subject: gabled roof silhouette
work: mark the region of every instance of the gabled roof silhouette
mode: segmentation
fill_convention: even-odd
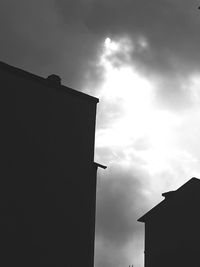
[[[192,178],[180,187],[177,190],[173,191],[166,192],[161,195],[165,197],[166,198],[154,207],[141,217],[137,220],[140,222],[145,222],[152,218],[152,217],[157,215],[163,210],[167,208],[173,208],[173,206],[175,202],[184,200],[189,198],[190,197],[194,197],[199,196],[200,199],[200,179],[194,177]]]
[[[79,91],[77,91],[71,88],[61,85],[61,80],[59,76],[54,74],[49,75],[47,78],[44,78],[31,73],[18,68],[12,66],[0,61],[0,69],[4,71],[9,72],[15,75],[20,76],[26,79],[32,80],[36,82],[38,82],[48,87],[54,88],[58,90],[62,90],[63,92],[71,94],[84,99],[87,100],[97,103],[99,102],[99,99],[95,97],[91,96]]]

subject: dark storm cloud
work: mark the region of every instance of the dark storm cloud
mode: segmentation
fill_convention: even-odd
[[[198,52],[200,43],[199,24],[200,15],[197,9],[198,5],[197,1],[161,0],[160,1],[154,0],[150,1],[144,0],[128,0],[122,1],[118,0],[84,1],[68,1],[58,0],[57,3],[60,8],[62,14],[65,21],[70,24],[77,20],[84,24],[92,32],[97,35],[105,37],[129,36],[133,40],[138,37],[146,37],[149,44],[149,52],[143,55],[139,54],[133,57],[145,64],[145,66],[153,66],[158,71],[178,71],[178,66],[181,71],[190,68],[194,68],[198,66],[200,57]]]
[[[127,60],[126,53],[123,51],[117,53],[110,59],[114,65],[127,64],[133,64],[136,69],[150,80],[154,81],[159,89],[157,93],[161,102],[169,108],[184,108],[191,105],[190,96],[188,92],[183,88],[182,83],[187,82],[187,79],[191,73],[198,73],[200,68],[200,55],[199,51],[200,43],[200,36],[199,32],[200,20],[200,13],[198,9],[199,2],[195,0],[187,1],[189,0],[154,0],[150,1],[146,0],[91,0],[85,1],[81,0],[73,1],[55,0],[59,13],[66,25],[82,25],[93,37],[97,41],[87,43],[87,35],[83,36],[83,43],[86,42],[91,54],[88,58],[84,57],[80,58],[80,65],[89,59],[90,64],[86,64],[88,68],[79,68],[83,72],[82,79],[85,77],[84,81],[89,87],[98,85],[96,81],[102,79],[102,68],[97,63],[98,57],[93,56],[99,54],[99,46],[107,36],[114,40],[120,40],[120,38],[127,38],[132,44],[134,48]],[[146,49],[141,49],[140,40],[144,39],[147,44]]]
[[[40,75],[46,76],[51,73],[55,73],[61,75],[65,84],[79,89],[83,89],[83,81],[89,79],[97,80],[100,75],[100,70],[93,67],[93,63],[98,55],[98,49],[99,37],[89,32],[83,23],[76,21],[72,23],[65,23],[54,0],[32,1],[21,0],[17,1],[7,0],[2,0],[0,3],[0,29],[1,33],[0,40],[0,60]],[[76,11],[71,8],[70,13],[75,15]]]
[[[49,5],[44,6],[46,1],[40,2],[40,5],[38,1],[22,1],[24,0],[16,1],[0,1],[0,14],[1,22],[0,26],[1,30],[1,51],[0,49],[1,56],[1,60],[5,60],[11,63],[19,64],[23,65],[23,62],[29,62],[33,65],[37,64],[38,68],[41,63],[45,66],[54,57],[50,48],[50,44],[53,39],[57,39],[56,33],[53,24],[53,15],[49,7],[53,1],[49,1]],[[53,32],[51,32],[54,36],[50,37],[50,30]]]
[[[87,19],[86,22],[91,31],[107,34],[112,36],[127,35],[133,39],[142,36],[146,37],[150,47],[148,53],[141,55],[142,54],[136,55],[146,64],[152,67],[152,65],[158,69],[165,70],[175,68],[177,72],[176,65],[181,62],[187,64],[182,66],[183,69],[194,64],[199,65],[199,45],[200,41],[197,5],[197,1],[190,1],[190,6],[188,9],[188,1],[182,1],[156,0],[148,1],[144,0],[124,1],[103,1],[95,1],[93,7],[91,14]]]
[[[51,72],[60,74],[66,84],[82,89],[87,82],[90,87],[96,87],[102,78],[102,70],[98,63],[100,50],[103,40],[107,37],[115,39],[127,36],[135,46],[132,56],[133,63],[149,77],[159,75],[164,76],[168,79],[176,79],[178,73],[180,78],[187,72],[198,71],[200,59],[199,49],[200,45],[199,23],[200,19],[200,14],[197,9],[198,2],[193,0],[189,1],[171,0],[150,1],[144,0],[86,0],[66,1],[62,0],[24,1],[1,0],[0,5],[1,33],[0,56],[2,60],[45,76]],[[146,50],[137,49],[137,38],[143,38],[147,40],[148,46]],[[117,55],[118,63],[124,60],[124,53]]]
[[[114,171],[109,174],[109,179],[105,179],[99,186],[98,211],[98,215],[97,234],[106,236],[104,237],[111,241],[109,242],[115,243],[119,246],[123,244],[132,237],[135,228],[137,224],[136,217],[136,213],[140,210],[139,199],[143,198],[142,191],[141,192],[142,186],[140,182],[139,183],[139,178],[136,178],[127,171],[124,171],[120,168],[114,167]]]
[[[96,234],[97,238],[103,244],[103,248],[99,248],[96,257],[97,266],[112,266],[112,263],[119,267],[122,262],[126,265],[127,257],[124,257],[124,249],[128,243],[138,239],[138,235],[141,235],[142,225],[136,221],[137,219],[148,206],[146,198],[143,191],[145,181],[147,177],[143,172],[135,170],[133,175],[133,169],[129,170],[125,168],[115,165],[111,165],[108,170],[106,176],[100,176],[98,182],[97,207],[97,219]]]

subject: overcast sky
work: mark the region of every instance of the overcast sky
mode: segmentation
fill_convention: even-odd
[[[35,0],[0,0],[0,60],[44,77],[54,73],[62,76],[62,83],[66,85],[100,98],[97,116],[96,147],[96,161],[109,166],[107,170],[99,171],[97,202],[97,216],[95,262],[96,267],[125,267],[133,263],[135,267],[143,267],[143,225],[136,220],[162,199],[161,193],[178,187],[193,176],[200,177],[200,48],[200,12],[198,8],[200,1],[193,0]]]

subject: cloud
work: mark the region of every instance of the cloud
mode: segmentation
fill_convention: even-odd
[[[99,199],[100,203],[98,207],[98,219],[97,234],[104,234],[110,241],[119,245],[125,243],[129,239],[132,232],[136,223],[133,210],[133,207],[136,208],[136,201],[138,205],[138,196],[140,196],[140,185],[138,180],[134,179],[127,171],[123,172],[122,170],[115,167],[113,173],[109,173],[109,179],[105,179],[104,183],[100,184],[99,193]]]
[[[96,265],[101,267],[104,266],[118,266],[130,264],[128,261],[133,260],[137,263],[137,252],[144,249],[138,246],[136,253],[132,252],[132,258],[127,257],[125,252],[130,243],[138,240],[138,236],[142,234],[142,225],[136,221],[142,213],[149,206],[144,191],[145,186],[144,186],[147,174],[145,174],[138,170],[124,168],[116,164],[112,164],[103,176],[103,173],[98,179],[97,207],[96,244]]]
[[[106,36],[112,38],[116,36],[130,36],[134,42],[134,38],[141,37],[146,37],[150,47],[150,52],[146,58],[146,63],[156,64],[164,69],[168,66],[172,67],[173,60],[179,59],[180,60],[188,59],[198,63],[196,56],[199,57],[196,53],[198,50],[200,38],[197,33],[199,32],[198,17],[197,2],[193,0],[188,5],[188,1],[176,1],[163,0],[159,1],[153,0],[152,1],[140,0],[113,1],[113,0],[108,1],[104,0],[100,1],[80,1],[72,3],[72,1],[63,1],[56,1],[62,11],[63,16],[67,23],[72,22],[72,15],[69,15],[70,11],[74,10],[75,16],[73,16],[73,20],[77,19],[87,26],[89,30],[97,35]]]
[[[104,1],[94,1],[89,13],[85,22],[90,30],[96,33],[107,35],[111,38],[117,36],[128,35],[133,40],[139,37],[145,37],[149,45],[149,51],[145,56],[138,54],[138,58],[140,55],[144,61],[145,65],[152,66],[158,70],[167,70],[171,72],[169,69],[176,65],[177,61],[187,62],[187,66],[191,60],[199,66],[198,54],[197,56],[200,38],[198,34],[199,30],[199,26],[197,22],[198,18],[197,1],[190,1],[189,8],[187,1],[174,1],[164,0],[158,1],[154,0],[150,1],[143,0],[125,1]],[[186,68],[183,64],[182,69]]]
[[[89,79],[97,80],[100,75],[100,70],[93,67],[98,56],[99,37],[88,31],[87,27],[82,22],[67,23],[62,17],[54,0],[34,1],[27,1],[23,0],[15,1],[10,0],[6,1],[4,0],[0,2],[0,18],[1,22],[0,27],[1,32],[0,43],[0,56],[1,60],[39,75],[46,76],[52,73],[55,73],[61,76],[64,84],[82,90],[84,81]],[[69,10],[72,17],[75,10]]]
[[[1,34],[0,55],[2,60],[31,71],[37,74],[46,76],[53,72],[61,75],[65,84],[83,90],[87,86],[96,89],[103,79],[102,67],[98,65],[103,41],[108,37],[117,41],[123,38],[129,40],[134,48],[131,54],[132,64],[151,79],[158,79],[163,78],[162,83],[164,89],[157,92],[161,95],[172,87],[171,91],[175,91],[181,88],[181,80],[184,80],[186,74],[193,72],[198,72],[200,59],[199,52],[200,39],[199,32],[199,14],[196,1],[165,0],[157,1],[137,0],[131,1],[107,0],[82,0],[70,1],[58,0],[30,1],[20,0],[16,2],[9,0],[4,0],[0,2],[1,27],[0,25]],[[121,51],[111,59],[117,64],[124,63],[127,59],[122,46]],[[169,95],[170,103],[172,98],[177,100],[177,93]],[[166,84],[170,80],[174,80],[174,84]],[[180,90],[180,95],[185,93]],[[165,99],[168,97],[164,94]]]
[[[187,78],[193,73],[199,73],[200,61],[199,46],[200,48],[199,19],[198,2],[193,0],[189,2],[186,0],[182,1],[178,0],[163,0],[159,1],[155,0],[150,1],[144,0],[129,0],[121,1],[117,0],[87,1],[76,1],[76,2],[60,0],[56,2],[65,22],[69,24],[77,21],[86,27],[90,33],[91,33],[100,41],[108,37],[115,41],[125,38],[131,42],[134,49],[130,55],[132,59],[132,64],[142,73],[153,82],[157,83],[158,91],[157,93],[160,100],[167,108],[180,109],[187,107],[192,104],[188,99],[188,93],[182,84],[187,83]],[[122,46],[122,50],[115,55],[112,59],[116,64],[125,63],[126,59],[124,51]],[[74,11],[75,16],[70,15],[70,10]],[[95,64],[91,64],[93,72],[95,68]],[[96,64],[96,70],[101,69]],[[90,43],[90,49],[94,46]]]

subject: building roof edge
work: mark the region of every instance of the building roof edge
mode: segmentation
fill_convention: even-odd
[[[50,81],[47,79],[37,75],[24,70],[17,67],[15,67],[1,61],[0,62],[0,69],[2,69],[5,71],[11,72],[17,75],[19,75],[25,78],[35,80],[33,81],[39,82],[46,86],[54,88],[59,90],[63,90],[64,92],[69,93],[78,97],[80,97],[84,99],[89,100],[95,103],[99,103],[99,99],[97,98],[84,93],[71,88],[66,86],[62,85],[55,84]]]
[[[137,220],[137,221],[142,222],[146,222],[151,215],[154,214],[155,210],[156,210],[162,207],[164,203],[167,203],[165,202],[169,200],[167,199],[171,199],[171,197],[175,195],[185,188],[187,186],[191,184],[191,183],[195,183],[196,186],[196,183],[200,184],[200,179],[196,178],[197,177],[193,177],[190,179],[181,186],[176,190],[163,193],[161,194],[166,198],[163,200],[148,211]]]

